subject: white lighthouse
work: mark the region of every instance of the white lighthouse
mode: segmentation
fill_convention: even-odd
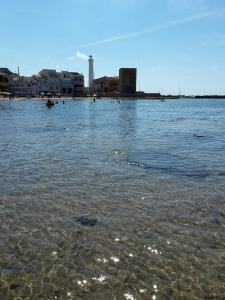
[[[92,55],[90,55],[89,58],[88,63],[89,61],[89,87],[91,91],[93,87],[94,73],[94,60]]]

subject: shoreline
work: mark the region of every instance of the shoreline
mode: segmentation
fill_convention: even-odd
[[[172,96],[170,97],[116,97],[118,98],[112,97],[103,97],[99,98],[95,97],[75,97],[77,98],[65,97],[58,98],[54,97],[50,98],[50,99],[54,101],[58,101],[69,100],[73,101],[84,100],[93,100],[93,99],[101,101],[102,100],[121,100],[119,101],[128,100],[158,100],[164,102],[168,100],[225,100],[225,96],[211,97],[210,96],[200,97],[196,96],[192,97],[180,97]],[[6,98],[0,98],[0,101],[10,101],[29,100],[40,100],[47,101],[49,98],[33,97],[34,98],[22,97],[14,98],[10,99],[5,97]]]

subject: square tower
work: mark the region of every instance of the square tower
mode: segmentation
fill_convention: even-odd
[[[137,73],[137,69],[135,68],[121,68],[119,71],[119,88],[121,96],[134,96],[136,93],[136,89]]]

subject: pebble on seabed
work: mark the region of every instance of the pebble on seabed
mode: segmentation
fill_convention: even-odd
[[[155,283],[153,286],[154,291],[158,292],[156,291],[158,291],[158,287]]]
[[[82,280],[84,281],[79,280],[78,279],[77,284],[82,287],[86,284],[87,284],[87,280]]]
[[[148,291],[146,289],[140,289],[140,293],[144,294]]]
[[[153,253],[156,253],[154,254],[158,255],[163,253],[157,250],[158,249],[153,249],[153,248],[149,246],[147,249]],[[143,247],[146,248],[146,246]]]
[[[118,263],[120,261],[119,258],[115,257],[111,257],[111,261],[112,260],[116,263]]]
[[[132,294],[126,293],[128,294],[124,294],[125,298],[128,300],[136,300],[136,299]]]
[[[99,278],[93,277],[92,280],[97,281],[101,283],[105,281],[107,278],[107,276],[101,275]]]
[[[99,258],[97,258],[98,263],[99,262],[108,263],[108,259],[104,258],[103,259]]]
[[[57,251],[52,251],[51,254],[52,256],[56,257],[57,255]]]

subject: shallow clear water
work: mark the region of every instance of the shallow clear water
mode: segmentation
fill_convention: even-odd
[[[100,100],[95,103],[85,100],[59,102],[53,109],[46,109],[44,101],[0,101],[0,299],[129,299],[225,299],[225,101],[215,100],[184,100],[163,102],[142,100],[117,102],[108,100]]]

